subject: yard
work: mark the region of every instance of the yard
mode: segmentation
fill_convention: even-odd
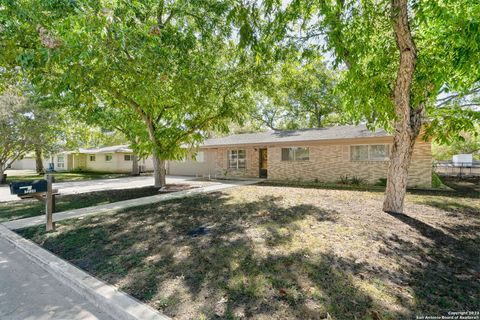
[[[226,191],[80,219],[58,222],[56,232],[45,235],[43,226],[21,230],[21,234],[89,272],[127,292],[176,319],[252,318],[259,319],[403,319],[421,315],[446,315],[448,311],[478,310],[480,298],[479,268],[480,244],[478,231],[480,226],[480,197],[473,193],[462,196],[445,193],[421,193],[408,195],[406,207],[407,215],[389,215],[380,210],[383,197],[382,192],[315,189],[261,185],[240,187]]]
[[[75,209],[105,204],[126,200],[156,195],[160,193],[157,187],[142,187],[141,188],[121,189],[91,192],[75,194],[62,195],[56,196],[56,212],[60,212]],[[25,199],[20,201],[0,202],[0,223],[12,220],[21,219],[45,214],[45,205],[36,199]],[[171,192],[190,188],[193,186],[175,184],[168,185],[167,189],[161,192]]]
[[[93,172],[57,172],[53,174],[56,182],[79,181],[87,180],[108,179],[118,178],[130,176],[130,173],[115,173]],[[16,181],[22,181],[31,180],[41,179],[45,178],[43,174],[37,174],[31,170],[7,170],[7,184]]]

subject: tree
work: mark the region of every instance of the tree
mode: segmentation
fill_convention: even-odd
[[[336,1],[309,2],[293,1],[287,4],[268,0],[263,7],[253,7],[256,16],[265,16],[270,23],[254,24],[250,35],[252,46],[264,48],[257,43],[276,41],[282,45],[290,39],[297,44],[301,38],[301,49],[326,51],[334,57],[337,69],[344,72],[339,87],[343,92],[345,115],[357,121],[365,121],[372,127],[381,126],[393,133],[393,142],[387,179],[387,185],[383,210],[387,212],[402,212],[407,183],[408,169],[416,139],[423,130],[427,137],[446,137],[458,134],[459,129],[466,131],[475,131],[474,123],[480,120],[479,113],[469,108],[455,107],[438,108],[436,101],[439,96],[450,93],[462,97],[476,87],[480,73],[480,36],[478,20],[480,13],[480,3],[467,0],[425,1],[391,0],[375,1],[340,0]]]
[[[258,94],[256,101],[257,108],[253,111],[252,118],[256,121],[273,130],[313,128],[319,128],[338,120],[334,116],[340,108],[340,97],[336,89],[337,78],[333,72],[327,68],[321,58],[315,57],[298,61],[287,60],[279,63],[269,82],[264,86],[262,94]]]
[[[227,131],[230,120],[239,121],[249,107],[250,95],[249,86],[255,75],[256,66],[236,48],[228,21],[229,1],[144,1],[132,3],[128,1],[101,1],[93,3],[88,1],[76,1],[40,2],[32,0],[9,4],[3,11],[9,21],[4,34],[12,36],[14,40],[3,39],[3,47],[7,48],[7,57],[14,57],[36,85],[44,89],[45,94],[54,94],[70,100],[73,107],[87,113],[96,106],[119,109],[124,117],[119,121],[133,124],[134,134],[140,141],[134,146],[143,153],[153,154],[155,174],[155,186],[161,187],[165,185],[165,160],[182,158],[185,153],[185,146],[191,146],[202,141],[205,130]],[[25,15],[29,16],[29,24],[22,22]]]
[[[28,134],[30,115],[26,98],[18,95],[14,92],[10,92],[0,96],[0,160],[0,183],[6,182],[5,181],[4,171],[10,166],[12,162],[21,157],[24,153],[28,151],[29,138]]]

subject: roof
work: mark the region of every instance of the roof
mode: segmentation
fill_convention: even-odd
[[[335,126],[324,128],[308,129],[289,131],[273,131],[257,133],[239,134],[205,140],[201,147],[215,147],[220,146],[257,144],[274,143],[318,141],[326,140],[349,139],[363,138],[384,137],[390,136],[385,130],[381,129],[375,131],[371,131],[364,125],[348,126]]]
[[[85,149],[81,148],[79,149],[79,153],[91,154],[102,153],[131,153],[134,151],[127,145],[119,145],[115,146],[110,146],[101,148]]]

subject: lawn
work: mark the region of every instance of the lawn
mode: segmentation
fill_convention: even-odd
[[[349,319],[400,319],[413,318],[417,315],[446,315],[448,311],[478,310],[480,298],[479,268],[480,244],[478,231],[480,226],[480,198],[475,196],[459,197],[441,193],[408,194],[405,214],[391,215],[380,211],[383,196],[381,192],[266,186],[245,186],[222,192],[198,196],[117,212],[59,222],[55,233],[45,234],[42,226],[19,231],[25,236],[89,272],[129,293],[175,319]]]
[[[130,176],[132,175],[128,173],[113,173],[91,172],[57,172],[52,175],[54,175],[55,182],[62,182],[75,181],[88,180],[107,179],[118,178]],[[16,181],[21,181],[43,179],[45,174],[36,174],[34,173],[25,175],[23,173],[16,175],[14,170],[9,170],[7,178],[7,184]]]
[[[125,200],[155,195],[159,195],[159,189],[154,187],[140,187],[142,188],[123,189],[115,190],[99,191],[84,193],[56,196],[56,212],[110,203]],[[7,221],[31,217],[45,214],[45,205],[36,199],[25,199],[20,201],[0,202],[0,223]],[[181,190],[192,187],[187,185],[178,185],[169,185],[167,189],[161,192],[169,192]]]

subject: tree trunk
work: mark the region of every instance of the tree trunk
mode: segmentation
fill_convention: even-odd
[[[42,155],[42,150],[39,148],[35,148],[36,169],[36,171],[39,175],[40,174],[44,173],[45,170],[44,169]]]
[[[141,173],[139,171],[138,158],[136,154],[133,154],[132,157],[132,176],[137,176]]]
[[[396,118],[394,128],[395,129],[392,148],[387,176],[387,182],[385,198],[383,205],[383,211],[399,213],[403,212],[403,207],[407,184],[408,170],[416,138],[417,138],[421,124],[420,114],[412,114],[412,109],[410,103],[410,99],[411,89],[416,62],[416,48],[410,30],[408,18],[407,0],[391,0],[392,9],[391,16],[394,23],[394,30],[397,44],[400,54],[400,62],[398,70],[394,92],[394,101]]]
[[[153,160],[154,176],[154,186],[158,188],[162,188],[166,186],[166,176],[165,165],[165,161],[161,159],[160,158],[157,154],[153,154],[152,156]]]

